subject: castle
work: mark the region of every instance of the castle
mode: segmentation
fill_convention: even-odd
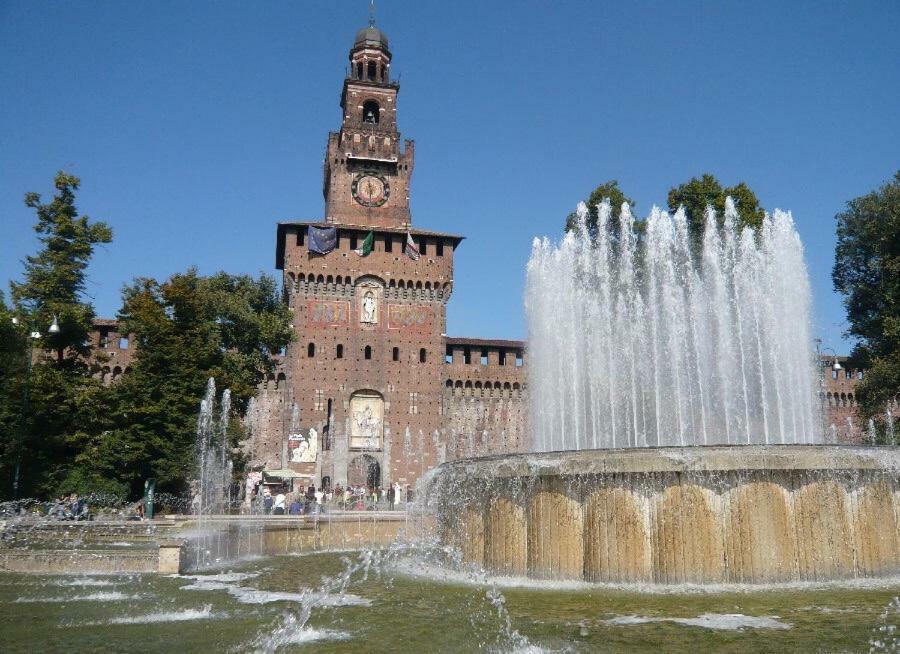
[[[398,84],[391,76],[392,55],[386,35],[373,24],[357,33],[349,54],[350,68],[342,89],[340,130],[328,134],[323,174],[324,220],[278,223],[275,262],[283,277],[284,298],[293,314],[294,339],[274,377],[270,378],[257,399],[251,455],[253,465],[286,477],[297,476],[314,484],[412,485],[422,474],[447,459],[464,455],[519,450],[524,446],[526,413],[525,347],[523,342],[450,337],[446,336],[446,307],[454,288],[453,258],[464,237],[415,227],[408,200],[414,164],[414,141],[402,140],[398,125]]]
[[[398,125],[398,84],[391,76],[392,55],[386,35],[372,24],[358,32],[349,53],[350,69],[341,89],[341,127],[328,134],[323,174],[324,220],[280,222],[276,230],[275,266],[282,274],[284,298],[293,315],[294,342],[288,347],[274,373],[263,382],[247,419],[251,436],[247,446],[251,470],[263,471],[270,480],[292,480],[296,486],[317,485],[412,486],[426,471],[452,458],[528,450],[526,344],[522,341],[451,337],[446,335],[446,307],[454,288],[453,258],[464,237],[415,227],[408,202],[414,163],[414,141],[402,140]],[[823,424],[834,425],[840,440],[857,441],[862,437],[852,390],[863,371],[844,367],[832,370],[836,357],[821,357]],[[108,382],[127,372],[134,349],[112,320],[97,319],[92,346],[106,354],[101,374]]]

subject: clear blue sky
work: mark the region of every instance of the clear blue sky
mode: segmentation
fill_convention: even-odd
[[[380,0],[377,21],[391,39],[395,73],[402,74],[398,121],[405,137],[417,140],[412,203],[417,226],[467,235],[457,254],[454,292],[447,328],[451,335],[524,338],[523,279],[533,235],[559,235],[565,215],[598,183],[615,177],[645,215],[654,203],[664,204],[669,187],[708,170],[728,185],[744,179],[768,208],[792,209],[806,248],[815,296],[815,330],[832,347],[846,352],[844,312],[831,287],[835,216],[845,201],[881,185],[900,167],[900,2],[402,2]],[[50,195],[53,173],[63,168],[82,177],[79,209],[112,225],[116,240],[96,253],[88,286],[99,315],[113,315],[119,307],[120,289],[133,276],[165,277],[195,264],[201,272],[274,273],[275,222],[322,217],[322,159],[327,131],[339,127],[339,91],[354,32],[367,22],[367,2],[0,2],[0,282],[20,276],[22,258],[36,249],[32,214],[21,202],[26,190]]]

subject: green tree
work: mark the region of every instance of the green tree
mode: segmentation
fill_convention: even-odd
[[[623,203],[628,203],[633,208],[635,204],[633,200],[625,195],[619,187],[617,180],[609,180],[596,187],[585,201],[588,212],[586,223],[589,233],[596,235],[598,219],[598,205],[605,200],[609,200],[612,212],[609,228],[615,235],[618,231],[620,209]],[[574,211],[567,216],[565,228],[567,232],[574,230],[577,224],[577,215]]]
[[[17,310],[35,324],[48,325],[56,318],[60,328],[57,334],[47,334],[42,341],[42,348],[56,353],[57,363],[61,366],[67,356],[73,363],[88,354],[87,337],[92,328],[94,313],[92,305],[84,300],[86,272],[96,245],[112,242],[112,231],[106,223],[93,221],[87,216],[79,216],[75,204],[75,193],[81,184],[79,178],[60,171],[53,180],[57,192],[49,203],[43,204],[39,193],[26,193],[25,204],[36,211],[37,217],[35,228],[42,246],[38,253],[25,259],[25,277],[23,283],[11,283],[12,299]]]
[[[77,178],[60,171],[54,179],[56,192],[52,200],[44,205],[37,193],[26,193],[25,204],[36,211],[36,228],[41,246],[38,253],[25,259],[25,274],[22,282],[10,284],[14,313],[19,323],[12,336],[16,344],[4,365],[9,366],[0,395],[0,421],[3,425],[6,446],[2,450],[4,478],[21,463],[19,474],[19,496],[45,496],[57,493],[77,452],[77,443],[71,439],[78,430],[86,396],[100,393],[100,383],[92,377],[85,361],[90,349],[87,338],[93,322],[94,309],[84,296],[87,268],[96,245],[110,242],[113,234],[107,225],[79,215],[75,205],[75,192],[81,183]],[[40,338],[28,339],[31,328],[40,333]],[[12,483],[4,483],[1,492],[7,494],[12,488]],[[13,320],[3,314],[4,331]],[[33,362],[30,373],[25,375],[29,356]],[[59,324],[55,333],[48,329],[54,320]]]
[[[837,242],[832,276],[835,290],[843,295],[849,326],[847,334],[857,340],[854,355],[867,370],[866,376],[857,387],[857,395],[864,417],[880,417],[884,414],[886,402],[900,394],[900,170],[892,180],[873,192],[849,201],[845,210],[837,215]]]
[[[264,275],[257,278],[220,273],[205,278],[192,269],[160,283],[152,279],[138,279],[124,289],[124,304],[119,316],[122,328],[133,336],[136,349],[131,371],[109,389],[108,411],[85,415],[82,422],[94,425],[83,433],[73,479],[95,484],[109,480],[128,489],[132,496],[138,495],[145,477],[157,478],[160,490],[182,493],[193,474],[195,430],[199,403],[204,394],[207,378],[215,378],[218,389],[231,388],[236,414],[241,413],[263,375],[274,366],[274,356],[291,340],[290,312],[278,296],[275,279]],[[231,431],[235,442],[240,433],[236,425]],[[97,401],[88,406],[103,405]]]
[[[694,178],[671,189],[668,194],[668,208],[673,212],[683,205],[685,210],[689,231],[696,246],[701,243],[705,225],[707,207],[712,207],[715,211],[720,224],[723,218],[726,198],[730,196],[734,200],[743,226],[758,228],[762,225],[765,213],[753,191],[743,181],[731,187],[723,188],[720,182],[711,174],[704,174],[699,178]]]
[[[21,423],[22,391],[22,383],[27,353],[26,341],[27,337],[23,329],[17,327],[13,322],[14,314],[6,304],[4,294],[0,290],[0,498],[11,492],[16,447]]]

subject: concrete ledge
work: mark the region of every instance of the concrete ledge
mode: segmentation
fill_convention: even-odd
[[[0,550],[0,570],[9,572],[30,573],[50,573],[69,574],[156,573],[159,568],[159,554],[156,549],[126,550],[31,550],[22,548]]]
[[[668,447],[591,450],[503,455],[460,460],[442,464],[441,469],[454,472],[464,471],[467,476],[483,479],[493,479],[507,477],[531,477],[546,474],[554,476],[637,473],[695,472],[773,470],[893,470],[900,472],[900,447],[837,446],[831,445],[738,445],[731,446]]]

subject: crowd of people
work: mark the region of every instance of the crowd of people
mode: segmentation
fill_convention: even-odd
[[[253,489],[246,505],[250,513],[269,515],[300,515],[319,514],[329,510],[363,511],[386,510],[397,510],[410,500],[409,491],[398,483],[387,487],[368,488],[360,485],[343,487],[340,483],[333,487],[318,487],[311,485],[304,490],[290,491],[281,486],[267,484],[259,482]]]
[[[90,519],[90,509],[86,500],[77,494],[73,494],[66,496],[62,496],[50,505],[48,512],[48,517],[60,520],[68,520],[81,521]]]

